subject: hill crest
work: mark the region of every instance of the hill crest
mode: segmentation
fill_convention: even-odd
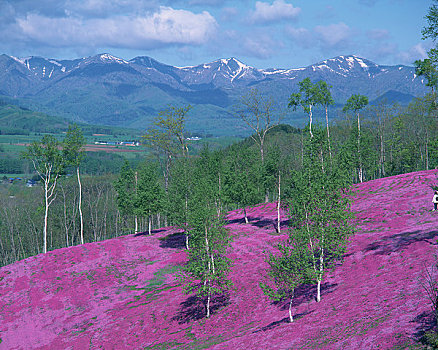
[[[271,303],[263,294],[258,285],[266,266],[263,252],[285,237],[275,234],[271,221],[275,216],[274,204],[263,204],[247,212],[252,224],[244,225],[241,210],[229,212],[228,221],[234,240],[229,255],[234,261],[231,276],[234,286],[229,295],[214,300],[212,317],[206,321],[202,304],[195,298],[183,294],[173,272],[185,261],[184,240],[172,227],[154,231],[154,236],[134,235],[49,252],[0,268],[0,337],[5,348],[46,348],[93,347],[134,349],[183,348],[241,349],[262,348],[295,349],[331,349],[335,348],[370,349],[378,345],[384,349],[413,344],[430,324],[430,306],[418,280],[425,266],[431,266],[437,249],[437,214],[431,211],[432,186],[437,184],[438,170],[432,170],[400,175],[372,181],[355,186],[356,193],[352,208],[357,214],[360,231],[350,238],[344,262],[323,280],[321,303],[314,302],[315,286],[300,286],[293,304],[295,323],[287,323],[287,305]]]

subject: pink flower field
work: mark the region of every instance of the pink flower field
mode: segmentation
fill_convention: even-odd
[[[316,287],[312,285],[301,286],[297,291],[293,306],[295,322],[288,324],[288,302],[273,304],[262,292],[259,286],[265,275],[265,252],[287,235],[276,235],[273,223],[276,217],[275,204],[262,204],[248,211],[250,224],[244,223],[242,210],[230,212],[227,218],[233,239],[229,257],[234,261],[231,276],[234,285],[228,294],[215,298],[211,319],[204,318],[204,305],[196,297],[184,294],[174,274],[185,261],[184,238],[175,228],[162,228],[150,236],[146,234],[130,235],[101,242],[57,250],[26,259],[0,269],[0,349],[383,349],[415,348],[421,334],[432,326],[432,315],[429,302],[419,282],[425,267],[433,264],[438,244],[438,212],[432,212],[432,185],[438,185],[438,170],[433,170],[400,175],[356,185],[352,210],[357,213],[358,231],[350,238],[344,261],[323,280],[321,303],[314,301]]]

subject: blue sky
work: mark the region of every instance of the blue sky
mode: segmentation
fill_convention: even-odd
[[[107,52],[126,59],[146,55],[168,64],[180,66],[195,65],[221,58],[235,57],[247,64],[259,68],[292,68],[304,66],[338,55],[355,54],[381,64],[411,64],[414,60],[424,58],[432,43],[421,39],[421,29],[427,24],[424,18],[433,0],[282,0],[240,1],[220,0],[0,0],[0,53],[22,57],[33,55],[54,58],[76,58]]]

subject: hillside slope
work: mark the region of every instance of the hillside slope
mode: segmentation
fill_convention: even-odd
[[[229,295],[215,300],[211,319],[203,319],[204,307],[195,297],[184,295],[172,273],[186,260],[183,237],[172,228],[157,229],[152,237],[145,235],[132,235],[106,241],[57,250],[18,262],[0,269],[0,349],[171,349],[402,349],[411,344],[431,325],[431,314],[428,302],[418,280],[425,266],[431,266],[437,247],[438,213],[430,212],[432,192],[430,186],[438,183],[438,170],[432,170],[395,176],[358,185],[353,207],[357,214],[360,231],[350,238],[344,262],[323,281],[321,303],[314,302],[315,286],[302,286],[298,291],[294,305],[295,323],[287,324],[287,304],[272,304],[263,294],[258,285],[266,266],[263,252],[285,237],[274,234],[272,222],[275,216],[273,204],[261,205],[249,211],[250,225],[243,224],[242,211],[229,212],[228,221],[234,240],[229,255],[234,261],[231,277],[235,285]]]

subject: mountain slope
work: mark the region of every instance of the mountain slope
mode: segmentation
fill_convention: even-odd
[[[0,269],[0,335],[2,348],[31,348],[52,349],[56,348],[185,349],[396,349],[402,349],[416,342],[423,331],[430,326],[431,314],[428,301],[418,279],[426,266],[431,266],[437,247],[437,214],[430,211],[432,192],[430,186],[437,184],[438,171],[433,170],[395,176],[358,185],[352,209],[356,212],[360,231],[350,238],[344,262],[323,280],[321,303],[314,302],[315,286],[303,286],[298,289],[293,306],[295,323],[287,324],[287,303],[272,304],[263,294],[258,286],[266,267],[263,251],[286,237],[276,235],[271,221],[275,218],[274,204],[260,205],[249,212],[251,224],[243,224],[242,210],[230,212],[228,225],[234,238],[229,256],[234,262],[231,275],[234,285],[228,296],[216,299],[213,304],[213,313],[210,319],[203,318],[204,308],[196,297],[184,295],[173,273],[185,260],[184,237],[170,227],[157,230],[152,237],[143,234],[126,236],[102,242],[62,249],[33,257]]]
[[[19,99],[21,104],[36,110],[94,124],[147,127],[158,112],[171,104],[194,104],[189,120],[191,131],[217,134],[234,132],[239,122],[237,118],[231,123],[223,123],[224,116],[229,115],[240,98],[252,88],[257,88],[264,94],[274,96],[280,105],[286,106],[288,96],[298,89],[298,82],[308,77],[313,81],[324,80],[333,87],[331,92],[337,103],[343,103],[353,93],[365,94],[371,101],[393,89],[396,93],[420,96],[427,92],[423,78],[416,77],[414,67],[402,66],[382,66],[353,55],[336,57],[302,68],[274,69],[259,69],[246,65],[235,58],[221,59],[195,66],[177,67],[164,64],[146,56],[134,58],[128,61],[108,54],[102,54],[73,60],[60,60],[37,57],[18,58],[5,55],[0,55],[0,94]],[[296,115],[288,115],[288,121],[293,123]]]

